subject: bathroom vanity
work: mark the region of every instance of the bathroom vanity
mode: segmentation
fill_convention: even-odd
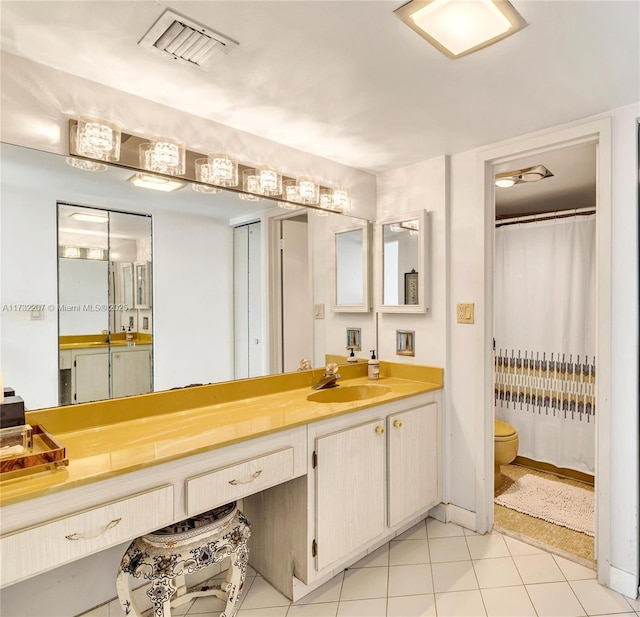
[[[28,413],[28,422],[43,425],[66,447],[69,467],[1,481],[1,586],[7,586],[233,500],[243,499],[243,508],[252,525],[251,564],[286,596],[297,600],[352,563],[425,516],[440,500],[442,369],[408,366],[382,362],[379,390],[367,390],[366,365],[343,366],[338,399],[328,393],[325,401],[314,401],[311,386],[321,377],[321,370],[247,380],[239,384],[218,384]]]

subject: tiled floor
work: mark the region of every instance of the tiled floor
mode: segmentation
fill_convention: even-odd
[[[595,571],[498,533],[481,536],[452,524],[445,525],[433,519],[427,519],[340,574],[294,605],[251,570],[237,617],[452,617],[476,616],[497,617],[568,617],[614,615],[618,617],[637,617],[640,613],[640,601],[630,600],[596,583]],[[217,599],[202,598],[173,611],[173,615],[217,615],[222,606]],[[115,602],[87,613],[84,617],[115,617],[123,614]]]

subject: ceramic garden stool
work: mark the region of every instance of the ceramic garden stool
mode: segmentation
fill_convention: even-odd
[[[154,617],[171,617],[171,607],[182,605],[194,598],[213,595],[227,603],[220,617],[233,617],[236,611],[238,599],[244,583],[248,560],[247,542],[250,536],[249,523],[234,502],[135,539],[130,545],[122,558],[117,578],[117,594],[125,615],[141,617],[132,597],[129,584],[129,575],[152,582],[147,594],[151,601]],[[221,561],[229,556],[230,562],[226,579],[220,587],[198,586],[188,591],[184,576]]]

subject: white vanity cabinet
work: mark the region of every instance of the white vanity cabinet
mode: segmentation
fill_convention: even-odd
[[[109,351],[107,347],[98,349],[87,349],[73,350],[72,355],[72,399],[73,404],[95,401],[109,398]]]
[[[112,398],[143,394],[151,392],[151,345],[146,345],[131,347],[112,347],[111,352],[111,374]]]

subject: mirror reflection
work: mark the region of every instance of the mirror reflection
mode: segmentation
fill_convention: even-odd
[[[427,265],[425,243],[426,216],[424,212],[410,214],[404,219],[381,223],[382,265],[382,305],[379,310],[387,311],[424,312],[426,308],[426,269]]]
[[[370,308],[369,287],[369,263],[370,259],[369,248],[369,227],[366,222],[355,227],[343,228],[335,231],[333,241],[333,310],[337,312],[368,312]]]
[[[65,164],[65,157],[1,143],[2,244],[0,353],[5,381],[19,392],[29,410],[96,398],[95,393],[86,394],[80,382],[74,390],[73,378],[70,355],[60,348],[61,337],[90,335],[109,338],[107,363],[111,373],[100,385],[105,396],[120,396],[128,392],[118,381],[115,360],[133,360],[112,355],[126,349],[130,327],[136,352],[148,350],[150,361],[139,361],[139,383],[149,381],[155,391],[297,369],[303,356],[310,357],[315,368],[323,366],[325,353],[344,353],[345,324],[330,317],[319,321],[317,311],[330,304],[329,263],[321,258],[333,244],[333,229],[342,221],[353,227],[363,221],[343,215],[309,216],[308,210],[283,211],[274,200],[243,202],[235,192],[225,191],[214,195],[198,193],[187,182],[170,194],[132,185],[132,171],[112,166],[103,173],[84,172]],[[234,314],[241,306],[234,296],[236,278],[248,278],[248,271],[234,269],[234,229],[252,226],[254,238],[251,257],[257,277],[245,301],[255,309],[243,333]],[[58,240],[58,205],[109,213],[107,225],[93,222],[92,244],[82,244],[68,237]],[[283,276],[284,284],[305,291],[305,310],[294,300],[283,308],[278,281],[281,277],[279,227],[285,227],[309,258],[306,267],[295,261]],[[58,310],[58,304],[121,304],[131,309],[90,316],[96,320],[84,325],[77,313]],[[127,219],[147,224],[146,241],[135,240],[136,247],[118,257],[117,243],[133,242],[118,231]],[[258,358],[249,370],[236,370],[236,361],[251,344],[259,348]],[[101,259],[89,259],[86,250],[82,259],[60,253],[59,246],[105,250]],[[283,350],[287,334],[300,341],[300,329],[308,335],[304,349],[286,355]],[[370,324],[352,320],[346,325],[370,328]],[[113,342],[124,335],[124,343],[119,351]],[[84,287],[89,297],[73,295]],[[26,310],[32,305],[42,307],[41,311]],[[235,344],[243,335],[244,347]],[[292,216],[291,225],[280,222]],[[74,272],[84,267],[91,272]]]
[[[58,207],[58,307],[59,335],[59,405],[65,405],[152,392],[151,288],[149,282],[151,270],[151,220],[149,216],[108,211],[60,203]]]

